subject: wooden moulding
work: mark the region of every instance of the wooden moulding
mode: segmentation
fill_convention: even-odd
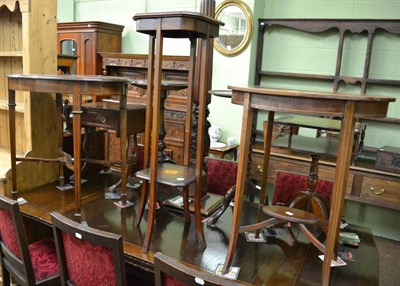
[[[0,6],[1,8],[4,4],[10,11],[14,12],[17,8],[17,5],[20,5],[19,6],[21,12],[28,12],[30,9],[30,0],[0,0]],[[16,3],[18,2],[18,4]]]

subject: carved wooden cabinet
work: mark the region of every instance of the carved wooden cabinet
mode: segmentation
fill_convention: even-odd
[[[124,26],[109,23],[94,21],[87,22],[73,22],[57,23],[57,37],[58,43],[57,48],[59,54],[69,54],[78,56],[75,73],[79,75],[94,75],[102,73],[102,67],[101,60],[97,53],[100,52],[121,52],[121,36]]]
[[[183,161],[184,131],[185,127],[186,111],[187,89],[177,91],[170,91],[165,102],[165,127],[167,133],[165,139],[167,146],[167,151],[172,151],[172,159],[180,165]],[[133,79],[147,79],[147,65],[148,55],[130,54],[108,53],[98,53],[102,59],[103,75],[123,76]],[[183,56],[164,56],[162,65],[163,79],[168,80],[176,80],[187,81],[189,65],[189,57]],[[128,103],[135,104],[145,104],[146,98],[146,90],[130,85],[128,86]],[[112,135],[110,144],[113,146],[118,146],[118,138]],[[114,156],[112,152],[109,156]],[[112,146],[111,150],[116,149]]]
[[[0,0],[0,144],[0,180],[3,185],[0,192],[9,195],[11,188],[11,170],[9,126],[8,89],[6,75],[19,73],[30,74],[56,74],[57,68],[56,32],[57,28],[57,0],[43,0],[39,1],[27,0]],[[61,130],[55,117],[54,96],[50,94],[38,96],[32,92],[29,97],[21,92],[16,93],[16,124],[18,128],[16,136],[16,149],[18,156],[47,157],[57,156],[58,152],[56,144]],[[18,180],[19,191],[30,189],[55,180],[58,175],[58,166],[54,164],[42,164],[32,169],[30,163],[25,161],[18,164],[19,175]]]

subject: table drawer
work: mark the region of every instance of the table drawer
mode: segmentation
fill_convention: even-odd
[[[360,194],[360,198],[364,200],[369,201],[377,205],[392,207],[399,209],[400,203],[400,182],[393,181],[380,179],[369,177],[364,176],[363,180]]]
[[[101,127],[103,128],[116,130],[119,126],[119,112],[105,111],[100,112],[98,111],[85,110],[82,114],[82,126],[86,126],[84,125],[90,126]]]

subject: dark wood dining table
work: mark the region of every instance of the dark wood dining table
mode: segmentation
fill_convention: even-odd
[[[224,263],[224,258],[228,247],[233,215],[233,211],[231,207],[222,215],[216,227],[210,228],[203,222],[204,233],[208,247],[204,248],[199,246],[193,225],[185,225],[182,211],[162,205],[156,212],[156,222],[152,243],[147,253],[141,252],[148,217],[146,212],[141,226],[137,227],[134,222],[136,218],[136,211],[131,208],[122,209],[115,206],[113,202],[104,198],[104,192],[108,192],[108,186],[119,179],[119,174],[114,173],[109,176],[101,176],[94,172],[84,173],[84,178],[89,180],[82,187],[82,213],[88,226],[123,235],[125,260],[128,267],[135,273],[146,274],[149,280],[153,279],[154,265],[153,255],[157,251],[201,268],[205,271],[214,272],[217,266]],[[293,229],[296,240],[291,237],[288,229],[282,229],[276,237],[269,237],[266,242],[260,243],[247,242],[241,235],[237,242],[237,249],[233,262],[234,266],[240,267],[239,280],[255,285],[319,285],[322,262],[318,257],[319,252],[297,229]],[[28,203],[20,206],[30,235],[39,235],[46,230],[51,231],[50,211],[57,211],[73,220],[75,213],[74,191],[61,192],[55,188],[56,182],[23,193]],[[359,234],[361,241],[359,248],[349,248],[353,254],[353,261],[346,261],[348,265],[332,268],[331,279],[332,285],[379,285],[378,254],[371,231],[367,228],[352,225],[345,230]],[[249,224],[257,219],[257,204],[245,200],[242,207],[242,223]],[[138,205],[140,197],[140,187],[127,189],[127,199]],[[172,195],[170,189],[161,188],[158,193],[160,202]],[[312,231],[323,241],[325,236],[321,229],[316,228]]]

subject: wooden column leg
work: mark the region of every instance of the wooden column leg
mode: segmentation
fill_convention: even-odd
[[[274,115],[275,113],[269,110],[268,115],[268,119],[267,123],[266,130],[264,130],[264,159],[263,166],[262,181],[261,188],[259,196],[260,204],[263,204],[266,200],[266,193],[268,174],[271,145],[273,129]],[[261,222],[262,220],[262,216],[263,214],[261,206],[258,210],[257,222]],[[260,231],[261,230],[257,230],[256,235],[256,237],[259,237]]]
[[[316,154],[311,154],[311,158],[312,158],[309,171],[307,183],[307,190],[298,192],[295,197],[293,201],[290,203],[290,207],[295,208],[301,209],[309,212],[313,212],[312,203],[313,198],[316,197],[315,189],[317,184],[318,176],[318,168],[320,155]],[[322,205],[320,210],[314,210],[318,213],[326,213],[325,207]],[[326,220],[327,219],[327,215],[319,218]]]
[[[120,204],[123,207],[133,206],[132,202],[127,201],[127,179],[128,149],[127,151],[128,146],[127,123],[127,86],[124,86],[123,96],[121,96],[120,101],[120,141],[121,163],[121,199]]]
[[[81,116],[82,112],[81,107],[82,103],[81,100],[80,88],[75,88],[73,96],[73,108],[72,112],[73,116],[73,139],[74,161],[74,175],[75,197],[76,208],[75,217],[79,223],[81,219]]]
[[[9,101],[8,105],[9,109],[9,119],[10,141],[10,151],[11,159],[12,181],[12,189],[11,193],[12,199],[16,200],[18,197],[17,185],[17,181],[16,176],[17,176],[16,163],[16,149],[15,118],[15,109],[16,105],[15,100],[15,90],[9,90]]]
[[[189,186],[185,186],[183,189],[182,193],[183,197],[183,206],[185,222],[186,224],[189,223],[190,223],[190,218],[189,201]]]
[[[330,269],[331,260],[335,258],[335,253],[337,249],[338,238],[340,229],[340,223],[344,204],[344,200],[349,172],[349,168],[352,155],[352,149],[348,147],[353,145],[355,123],[354,114],[354,102],[347,102],[345,108],[344,116],[342,122],[340,136],[339,146],[336,164],[336,168],[331,203],[331,207],[328,226],[328,231],[325,250],[325,254],[322,271],[322,281],[321,285],[325,286],[329,285]]]
[[[104,133],[104,154],[103,152],[104,160],[105,162],[109,162],[109,157],[110,139],[110,134],[109,130],[106,130]],[[111,174],[112,171],[111,170],[110,165],[106,165],[108,166],[104,166],[102,170],[101,169],[100,174]]]
[[[245,93],[244,95],[243,108],[242,125],[240,141],[239,159],[238,170],[238,174],[236,183],[235,204],[233,211],[233,218],[229,243],[228,250],[225,261],[223,269],[223,273],[227,273],[232,262],[236,246],[239,233],[240,221],[245,186],[246,172],[251,134],[254,111],[250,106],[251,93]]]
[[[308,210],[319,217],[323,221],[328,221],[328,215],[327,208],[329,209],[320,195],[316,192],[316,188],[318,181],[319,175],[318,175],[320,155],[316,154],[311,154],[312,160],[310,168],[310,171],[308,179],[308,186],[307,193],[309,197],[307,204],[308,204],[307,209]],[[324,226],[322,227],[326,233],[327,228]]]
[[[150,36],[149,41],[149,47],[148,70],[148,77],[147,81],[148,83],[147,87],[146,110],[145,130],[144,137],[144,150],[143,167],[144,169],[149,167],[150,155],[150,138],[152,126],[152,118],[153,110],[152,106],[153,102],[153,96],[154,74],[154,59],[155,41],[155,37]],[[141,195],[137,215],[135,220],[135,224],[139,225],[143,216],[147,199],[149,187],[149,182],[145,179],[142,184],[141,191]]]
[[[156,34],[155,53],[155,58],[154,62],[155,66],[154,73],[154,89],[152,111],[151,146],[150,167],[152,171],[150,173],[150,179],[149,200],[148,204],[149,208],[148,217],[148,223],[144,243],[142,248],[143,252],[147,252],[148,250],[154,226],[157,184],[158,155],[158,144],[160,124],[160,116],[159,109],[160,111],[161,91],[162,65],[163,37],[161,31],[162,23],[162,19],[158,19]]]
[[[197,235],[203,247],[205,247],[206,243],[203,231],[203,225],[201,221],[201,201],[203,186],[202,188],[203,181],[202,174],[203,170],[204,158],[205,129],[207,97],[208,90],[206,90],[206,85],[208,74],[207,72],[210,54],[210,49],[207,49],[208,41],[205,39],[201,39],[201,51],[202,49],[201,57],[200,76],[199,102],[198,125],[197,141],[196,154],[196,172],[195,205],[195,219],[196,229]]]
[[[62,95],[58,93],[56,95],[56,107],[59,112],[59,119],[61,123],[61,131],[58,139],[58,143],[59,155],[62,156],[63,144],[63,134],[64,130],[63,125],[63,115],[62,117],[63,112],[62,99]],[[64,163],[60,161],[59,166],[59,186],[61,187],[65,185],[64,167]]]

